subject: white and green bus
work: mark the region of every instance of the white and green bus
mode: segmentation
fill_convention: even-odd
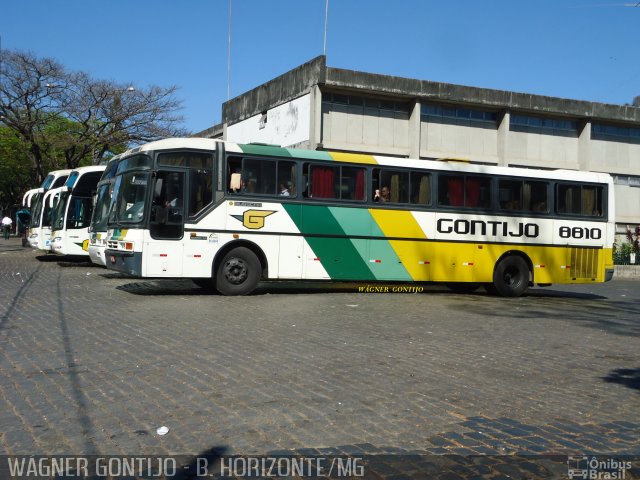
[[[93,197],[98,183],[105,169],[105,165],[100,166],[92,166],[80,167],[71,171],[65,185],[61,187],[55,202],[56,206],[52,210],[52,228],[50,249],[54,253],[61,255],[73,255],[84,256],[88,255],[89,237],[89,229],[93,207]],[[54,204],[54,198],[50,197],[50,203]]]
[[[51,228],[51,210],[48,204],[44,200],[45,195],[49,190],[58,188],[64,185],[71,170],[66,169],[53,171],[49,173],[39,188],[30,190],[26,192],[23,198],[23,205],[29,208],[31,212],[31,220],[27,238],[30,246],[35,249],[49,251],[50,246]]]
[[[369,282],[444,282],[458,290],[472,290],[481,284],[504,296],[520,296],[531,284],[594,283],[610,280],[613,274],[614,198],[612,179],[608,174],[561,170],[551,171],[324,151],[307,151],[256,144],[245,144],[190,138],[156,141],[123,153],[116,176],[109,214],[106,257],[108,268],[138,277],[189,278],[229,296],[251,293],[260,280],[319,280]]]

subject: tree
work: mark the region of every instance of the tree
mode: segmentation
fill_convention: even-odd
[[[24,149],[24,145],[12,130],[7,127],[0,126],[0,214],[8,209],[13,205],[18,203],[23,193],[31,187],[31,171],[27,153]]]
[[[1,54],[2,74],[0,84],[0,120],[15,133],[22,143],[33,173],[33,184],[39,183],[47,173],[49,159],[63,158],[65,168],[73,168],[86,163],[97,163],[108,155],[119,153],[137,144],[172,136],[182,136],[188,134],[180,126],[183,119],[178,113],[183,103],[175,97],[177,86],[172,86],[165,88],[157,86],[142,88],[110,81],[94,79],[85,72],[70,72],[52,58],[38,58],[31,53],[4,50]]]

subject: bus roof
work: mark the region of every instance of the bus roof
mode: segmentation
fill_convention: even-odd
[[[224,143],[226,152],[230,152],[278,157],[305,159],[317,161],[333,161],[404,168],[411,168],[468,173],[539,178],[544,179],[558,179],[600,183],[611,183],[613,178],[607,173],[560,169],[549,170],[521,167],[508,167],[470,163],[466,160],[452,159],[415,159],[366,154],[316,150],[292,149],[259,143],[239,144],[232,142],[212,139],[196,138],[170,138],[148,143],[130,150],[121,154],[121,158],[140,152],[186,148],[193,149],[214,150],[217,143]]]

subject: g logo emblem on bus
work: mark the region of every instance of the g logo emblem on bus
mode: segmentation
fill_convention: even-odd
[[[242,222],[244,227],[250,229],[262,229],[265,225],[265,218],[272,214],[276,211],[251,210],[247,210],[241,215],[230,215],[234,218]]]

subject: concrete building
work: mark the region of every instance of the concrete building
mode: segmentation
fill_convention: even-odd
[[[203,136],[219,137],[236,142],[262,142],[297,148],[349,151],[426,159],[453,158],[491,165],[599,171],[612,174],[615,179],[618,231],[622,233],[629,226],[640,224],[640,108],[464,86],[375,74],[328,67],[323,55],[223,104],[221,125],[202,132]]]

